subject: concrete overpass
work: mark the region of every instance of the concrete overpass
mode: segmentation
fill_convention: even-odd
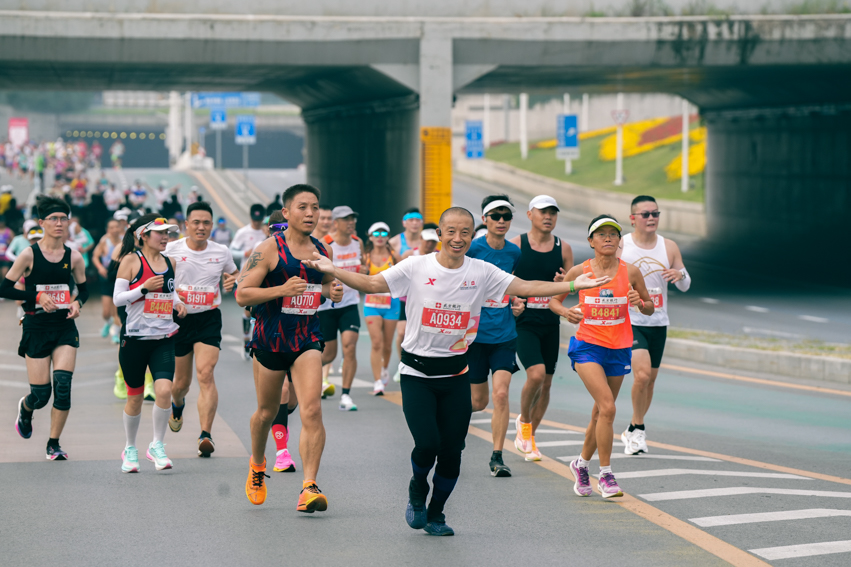
[[[450,154],[439,143],[449,125],[453,96],[458,93],[585,90],[592,92],[672,92],[699,104],[709,124],[707,207],[710,237],[730,242],[753,242],[771,232],[776,245],[806,237],[826,220],[839,223],[851,214],[849,149],[851,133],[851,16],[764,16],[640,18],[513,17],[514,0],[507,0],[485,17],[459,17],[441,0],[424,7],[415,1],[395,10],[420,9],[429,16],[277,15],[267,1],[247,0],[240,9],[254,9],[255,15],[169,12],[132,13],[130,3],[110,3],[111,12],[60,12],[47,9],[0,12],[0,88],[248,90],[274,91],[301,106],[307,127],[308,180],[321,188],[330,202],[345,202],[364,211],[363,223],[380,217],[392,221],[403,207],[419,203],[421,185],[427,202],[437,209],[444,204]],[[339,2],[317,0],[315,10],[339,11]],[[100,2],[71,2],[61,6],[96,7]],[[421,144],[421,128],[433,138],[438,142]],[[779,221],[788,228],[782,235],[772,234]]]

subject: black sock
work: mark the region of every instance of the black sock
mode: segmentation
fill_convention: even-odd
[[[199,438],[210,438],[211,440],[211,435],[209,432],[205,431],[202,430],[201,434],[200,434]]]
[[[433,487],[432,496],[427,509],[427,517],[429,521],[436,521],[441,522],[446,520],[443,514],[444,506],[455,486],[457,479],[447,479],[435,473],[432,478]]]
[[[182,413],[185,407],[185,399],[183,404],[180,406],[176,406],[172,401],[172,412],[174,419],[179,419],[182,417]]]
[[[635,429],[644,431],[645,429],[645,425],[643,424],[639,424],[641,425],[634,425],[634,427]]]
[[[59,448],[59,439],[57,438],[49,438],[47,445],[49,447]]]
[[[350,389],[348,388],[344,388],[343,387],[342,392],[345,395],[349,395],[350,393]]]
[[[288,419],[289,413],[288,408],[288,404],[281,404],[279,407],[278,413],[273,421],[272,425],[280,425],[286,428],[288,425]]]
[[[502,456],[503,451],[499,450],[500,451],[494,450],[492,454],[493,457],[500,456]]]
[[[635,425],[631,423],[629,426],[628,431],[630,433],[632,433],[636,428],[636,426]]]

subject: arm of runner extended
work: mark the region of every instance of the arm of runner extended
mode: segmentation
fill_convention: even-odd
[[[524,297],[541,297],[554,296],[584,289],[588,289],[600,286],[609,282],[611,278],[607,276],[594,279],[590,278],[585,274],[581,274],[574,281],[555,282],[533,281],[527,281],[515,277],[506,290],[506,294]]]
[[[359,291],[367,293],[389,293],[390,289],[385,279],[381,273],[373,276],[337,269],[329,258],[322,256],[317,252],[314,252],[314,260],[303,260],[304,264],[318,271],[329,274],[337,279],[344,284]]]
[[[271,269],[272,270],[278,262],[277,245],[274,239],[268,239],[259,244],[246,262],[236,283],[237,288],[235,294],[237,303],[242,307],[248,307],[272,301],[282,297],[289,296],[293,297],[301,295],[307,290],[307,282],[299,277],[291,277],[282,286],[266,287],[260,287]]]

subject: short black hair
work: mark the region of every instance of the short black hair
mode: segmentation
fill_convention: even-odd
[[[331,211],[334,208],[326,203],[320,203],[318,208],[321,210]]]
[[[63,212],[70,217],[70,207],[64,199],[49,195],[38,195],[36,199],[36,206],[39,218],[43,219],[53,212]]]
[[[487,205],[495,201],[499,201],[501,200],[506,201],[513,206],[513,203],[510,198],[506,195],[502,194],[503,195],[490,195],[486,197],[482,200],[481,205],[483,211]]]
[[[282,210],[274,210],[269,216],[269,225],[278,224],[282,223],[287,222],[283,215]]]
[[[193,211],[199,210],[208,212],[213,218],[213,212],[211,206],[206,202],[202,201],[198,201],[192,203],[187,206],[186,213],[187,220]]]
[[[651,202],[657,205],[655,198],[651,196],[647,195],[639,195],[632,200],[631,205],[631,211],[638,204],[642,202]]]
[[[620,224],[614,216],[609,214],[602,214],[592,219],[588,226],[588,230],[590,231],[591,227],[599,220],[607,218],[613,220],[619,224]],[[620,239],[621,236],[621,232],[622,231],[618,230],[618,235]]]
[[[439,228],[438,224],[434,223],[424,223],[423,227],[424,231],[426,229],[435,229]]]
[[[416,213],[421,214],[421,213],[418,207],[413,207],[408,209],[407,209],[403,212],[403,216],[412,213]]]
[[[482,223],[475,227],[474,231],[477,233],[481,230],[487,228],[485,224]]]
[[[308,184],[296,184],[286,189],[283,194],[282,201],[285,207],[288,207],[294,198],[301,193],[311,193],[318,199],[320,199],[320,191],[316,188]]]
[[[441,215],[438,223],[442,225],[445,218],[446,217],[453,214],[465,214],[469,216],[472,224],[475,226],[475,219],[470,211],[462,207],[454,206],[445,210]]]

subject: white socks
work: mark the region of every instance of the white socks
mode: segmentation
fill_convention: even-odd
[[[577,459],[577,466],[583,468],[588,468],[590,464],[590,461],[587,461],[583,459],[580,455]]]
[[[612,471],[611,466],[601,466],[600,469],[600,476],[602,476],[605,474],[612,474]]]
[[[141,413],[135,416],[131,416],[123,412],[123,420],[126,437],[126,447],[136,446],[136,439],[139,426],[141,419]]]
[[[159,408],[155,403],[152,410],[154,441],[163,442],[167,427],[169,418],[171,414],[171,408]]]

